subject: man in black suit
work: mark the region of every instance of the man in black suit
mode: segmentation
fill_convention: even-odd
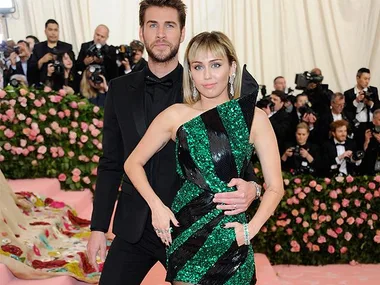
[[[120,62],[119,73],[119,75],[122,75],[127,74],[131,72],[136,72],[141,70],[144,69],[147,64],[147,63],[143,57],[144,49],[144,45],[141,41],[135,40],[133,40],[130,44],[130,46],[133,52],[133,58],[131,58],[131,62],[126,58]]]
[[[72,52],[72,45],[65,42],[59,41],[59,26],[57,22],[53,19],[49,19],[45,24],[45,33],[47,40],[39,43],[34,46],[33,52],[33,56],[35,60],[36,60],[38,64],[38,68],[40,72],[40,81],[45,83],[47,75],[47,69],[48,63],[56,59],[57,54],[62,54],[68,52]]]
[[[112,243],[101,275],[100,284],[115,285],[124,284],[139,285],[152,266],[159,260],[165,266],[166,258],[164,246],[152,227],[151,214],[147,204],[124,173],[123,164],[143,136],[149,125],[158,114],[172,104],[182,102],[182,81],[183,69],[178,60],[178,49],[185,36],[184,28],[186,15],[185,6],[181,0],[145,0],[140,2],[140,38],[144,43],[149,56],[148,66],[141,71],[128,74],[111,81],[106,99],[103,135],[103,154],[98,167],[98,174],[91,225],[92,232],[87,248],[90,263],[97,267],[95,258],[99,249],[101,258],[105,258],[106,244],[105,234],[108,230],[119,187],[122,183],[114,221],[113,232],[116,236]],[[145,167],[149,182],[165,205],[170,206],[175,195],[180,186],[179,178],[176,174],[175,143],[171,141],[152,157]],[[238,191],[216,194],[213,202],[225,204],[215,206],[223,210],[228,210],[225,214],[236,214],[245,211],[256,195],[256,186],[241,179],[234,179]]]
[[[362,173],[365,175],[374,175],[380,172],[380,108],[374,112],[372,122],[369,129],[366,130],[365,135],[365,139],[363,147],[365,154],[363,161],[361,165],[362,169]]]
[[[31,55],[31,51],[28,42],[24,41],[25,40],[21,40],[17,42],[17,47],[16,51],[11,53],[9,58],[11,64],[7,72],[6,77],[6,82],[8,82],[13,75],[18,74],[26,76],[27,80],[29,86],[39,82],[38,74],[39,75],[37,63]]]
[[[116,63],[116,49],[106,43],[109,37],[109,29],[106,25],[102,24],[97,26],[94,32],[93,40],[82,44],[76,63],[76,67],[77,71],[83,72],[90,64],[98,64],[104,66],[106,79],[109,81],[112,79],[117,77],[118,69]],[[97,46],[100,48],[99,57],[89,52],[91,46],[95,51]]]
[[[348,90],[344,92],[345,99],[346,105],[345,109],[351,113],[355,114],[354,121],[356,128],[354,134],[357,145],[363,145],[364,141],[364,135],[365,131],[369,125],[372,120],[373,116],[373,112],[380,107],[377,87],[369,86],[370,80],[370,70],[367,68],[360,68],[357,73],[356,78],[357,83],[355,87]]]
[[[319,119],[317,130],[317,134],[318,142],[323,143],[329,139],[330,126],[332,122],[340,120],[345,120],[349,123],[348,128],[349,137],[353,138],[349,135],[352,135],[353,125],[352,126],[353,115],[344,108],[345,104],[345,96],[341,93],[338,92],[333,94],[331,101],[330,112],[326,112],[322,114]]]
[[[332,135],[331,139],[325,142],[322,148],[323,164],[324,172],[326,176],[331,176],[336,174],[351,175],[355,175],[362,160],[356,157],[357,152],[356,144],[354,140],[347,138],[347,134],[348,122],[344,120],[339,120],[334,122],[330,126],[330,130]]]
[[[268,115],[276,136],[280,152],[281,154],[284,150],[284,145],[285,141],[287,141],[290,136],[294,136],[294,131],[291,135],[291,123],[289,114],[285,110],[284,104],[286,101],[286,94],[282,91],[276,90],[271,93],[270,98],[273,104],[273,108],[272,112]]]

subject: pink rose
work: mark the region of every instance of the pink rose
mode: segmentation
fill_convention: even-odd
[[[65,153],[63,149],[60,147],[58,149],[58,155],[59,157],[63,157]]]
[[[102,150],[102,143],[99,143],[97,146],[98,149],[101,150]],[[298,204],[298,203],[297,202],[297,204]]]
[[[352,225],[355,221],[356,220],[352,217],[350,217],[345,221],[350,225]]]
[[[28,96],[31,100],[35,100],[35,94],[31,92],[30,92]]]
[[[364,220],[361,218],[357,217],[355,220],[356,224],[359,225],[363,224]]]
[[[33,102],[35,106],[39,108],[40,106],[41,108],[42,104],[39,100],[34,100],[34,102]]]
[[[282,249],[281,245],[277,244],[275,246],[275,252],[277,252],[281,250],[282,250]]]
[[[346,177],[346,181],[349,183],[353,182],[354,180],[354,178],[350,175]]]
[[[312,248],[313,251],[320,251],[320,247],[317,245],[313,245]]]
[[[66,181],[67,178],[65,174],[63,173],[61,173],[60,175],[59,173],[58,180],[62,182],[65,181]]]
[[[305,220],[302,224],[302,225],[304,228],[308,228],[309,227],[309,223],[306,221]]]
[[[41,121],[46,121],[47,116],[43,114],[41,114],[40,113],[39,118]]]
[[[49,112],[49,114],[53,116],[57,114],[56,110],[52,108],[50,108],[48,112]]]
[[[339,227],[335,229],[335,231],[337,234],[341,234],[343,231],[344,230],[340,227]]]
[[[73,176],[80,176],[81,174],[81,170],[77,168],[73,169],[72,172]]]
[[[309,186],[313,188],[316,187],[317,183],[315,180],[313,180],[309,182]]]
[[[69,137],[71,140],[75,140],[77,137],[77,133],[76,133],[72,131],[69,132]]]
[[[6,158],[2,155],[0,155],[0,162],[3,162],[5,159]],[[1,91],[1,90],[0,89],[0,91]]]
[[[330,237],[337,238],[338,237],[337,233],[333,230],[331,229],[327,229],[327,235],[332,236]]]
[[[318,218],[319,222],[321,223],[326,221],[326,216],[324,215],[320,215]]]
[[[295,184],[300,184],[301,183],[301,179],[299,178],[295,178],[294,181]]]
[[[80,176],[72,176],[72,180],[75,184],[76,183],[80,181]]]
[[[297,217],[296,219],[296,223],[299,224],[302,222],[302,218],[301,217]]]
[[[291,228],[287,228],[286,231],[288,235],[292,235],[293,234],[293,230]]]
[[[42,135],[38,135],[36,139],[37,142],[40,143],[44,142],[44,137]]]
[[[38,153],[41,154],[45,154],[47,150],[47,147],[45,146],[40,146],[37,150]]]
[[[299,252],[300,250],[300,246],[295,240],[292,246],[291,251],[292,252]]]
[[[375,241],[373,242],[380,243],[380,235],[375,235],[373,239]]]
[[[100,133],[101,132],[97,129],[93,129],[95,130],[91,131],[91,135],[94,137],[97,137]]]
[[[364,235],[361,233],[359,233],[358,236],[359,239],[362,239]]]
[[[371,216],[372,220],[377,221],[378,220],[378,216],[376,214],[372,214]]]
[[[1,99],[5,98],[6,94],[6,92],[4,90],[0,89],[0,99]]]
[[[30,163],[34,166],[37,166],[38,164],[39,163],[35,160],[34,160]]]
[[[74,121],[72,121],[71,124],[72,128],[77,128],[79,126],[78,122]]]
[[[321,203],[320,206],[320,208],[324,211],[328,210],[327,209],[327,207],[325,203]]]
[[[82,132],[87,132],[88,128],[89,127],[87,123],[83,122],[80,123],[81,129],[84,131]]]
[[[69,131],[67,127],[63,127],[61,128],[62,132],[62,133],[66,133],[66,135]]]
[[[327,178],[324,179],[324,180],[327,185],[331,183],[331,179]]]
[[[313,220],[317,220],[318,218],[318,217],[317,213],[314,212],[311,216],[312,221]]]
[[[46,134],[51,135],[52,134],[52,130],[50,128],[46,127],[44,130]]]
[[[56,122],[52,122],[50,125],[53,130],[57,130],[59,128],[59,124]]]
[[[329,245],[328,247],[328,251],[331,255],[332,254],[335,252],[335,248],[331,245]]]
[[[52,90],[50,87],[46,86],[44,88],[44,92],[47,93],[51,92]]]
[[[91,182],[90,178],[87,176],[85,177],[82,178],[82,179],[85,184],[90,184]]]
[[[315,206],[319,206],[320,202],[318,199],[314,199],[313,202],[313,203]]]
[[[380,181],[380,175],[376,175],[374,179],[375,181],[379,183]],[[0,98],[1,98],[1,97],[0,96]]]
[[[44,155],[42,154],[38,154],[37,157],[38,160],[43,160],[44,159]]]
[[[86,143],[88,141],[88,137],[86,135],[82,135],[80,138],[80,139],[82,143]]]
[[[366,193],[364,197],[366,200],[370,201],[373,197],[374,196],[370,193]]]
[[[94,113],[98,113],[100,110],[101,109],[97,106],[94,106],[93,111]]]
[[[340,208],[340,204],[338,203],[334,203],[332,207],[335,212],[338,212]]]
[[[73,151],[69,151],[68,154],[69,157],[71,158],[75,156],[75,153]]]
[[[362,187],[360,187],[359,190],[359,192],[363,194],[366,193],[366,188]]]
[[[340,249],[340,253],[343,254],[345,254],[348,250],[348,248],[347,247],[343,247]]]
[[[360,207],[361,203],[362,202],[357,199],[356,200],[355,198],[354,203],[356,207]]]
[[[305,199],[306,195],[304,192],[300,192],[298,195],[298,198],[302,200]]]
[[[18,120],[23,121],[27,118],[26,117],[24,114],[18,114],[17,116]]]
[[[33,146],[28,146],[27,149],[31,152],[33,152],[35,149],[35,147]]]
[[[341,211],[341,216],[342,218],[346,218],[348,214],[347,213],[346,211]]]
[[[31,115],[33,115],[37,114],[37,111],[34,109],[33,108],[30,112]]]
[[[27,95],[28,93],[28,91],[22,88],[19,90],[20,95],[23,96]]]
[[[20,145],[21,147],[25,147],[27,144],[27,140],[23,139],[20,140]]]
[[[305,209],[303,206],[300,210],[300,213],[303,214],[304,214],[306,210]]]
[[[321,192],[321,190],[324,188],[319,184],[315,187],[316,191]]]
[[[9,129],[7,129],[4,131],[4,135],[9,139],[13,138],[15,134],[15,132]]]
[[[305,191],[303,192],[307,194],[310,193],[311,190],[310,187],[305,187],[303,191]]]
[[[337,194],[338,193],[334,190],[332,190],[332,192],[331,190],[329,194],[330,198],[335,199],[338,197]]]
[[[351,201],[345,198],[342,200],[342,206],[344,207],[348,207],[350,202]]]
[[[90,124],[88,129],[89,129],[90,132],[96,129],[96,127],[92,124]]]
[[[60,89],[58,92],[59,95],[61,96],[65,96],[67,93],[64,89]]]
[[[326,242],[326,238],[324,236],[320,236],[319,238],[318,236],[317,242],[321,244]]]
[[[314,230],[310,228],[308,231],[308,235],[311,236],[312,236],[316,233],[315,232]]]
[[[78,104],[75,102],[73,101],[69,103],[69,106],[74,109],[77,109],[78,108]]]
[[[374,190],[376,187],[375,183],[371,182],[368,184],[368,187],[372,190]]]
[[[100,156],[94,155],[91,160],[96,163],[98,163],[100,158],[98,157]]]
[[[77,118],[79,117],[79,112],[77,111],[74,112],[74,117]]]
[[[58,113],[58,117],[61,119],[63,119],[65,116],[64,112],[60,111]]]
[[[341,225],[345,222],[344,221],[342,218],[338,218],[337,220],[337,224],[340,225]]]
[[[367,213],[363,212],[362,213],[361,211],[360,216],[363,220],[366,220],[368,217]]]
[[[93,169],[92,168],[91,175],[97,176],[97,167]]]

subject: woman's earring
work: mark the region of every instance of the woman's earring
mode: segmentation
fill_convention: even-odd
[[[230,86],[229,95],[230,99],[234,98],[234,87],[233,85],[235,77],[235,73],[233,73],[229,78],[229,82]]]
[[[197,89],[196,88],[194,81],[192,81],[193,88],[192,93],[193,100],[196,100],[198,96],[198,94],[199,94]]]

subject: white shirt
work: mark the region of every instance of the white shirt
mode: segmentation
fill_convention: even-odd
[[[356,108],[356,116],[355,118],[360,122],[367,122],[367,106],[362,102],[357,103],[356,99],[353,102],[353,104]],[[356,97],[359,95],[359,90],[356,85],[354,89],[354,95],[355,93]],[[369,118],[368,121],[372,121],[373,115],[373,114],[370,110],[369,114]],[[368,88],[364,88],[363,91],[367,92]],[[374,104],[373,104],[369,107],[372,108]]]
[[[333,120],[334,122],[338,120],[343,120],[342,114],[335,114],[332,112],[331,111],[333,118]]]
[[[337,151],[337,156],[335,159],[335,160],[339,166],[340,164],[339,171],[339,172],[343,173],[347,175],[347,168],[346,161],[343,157],[343,159],[339,159],[339,156],[343,154],[346,150],[344,145],[337,145],[335,146]],[[346,143],[344,142],[338,142],[334,137],[334,142],[335,144],[340,143]]]

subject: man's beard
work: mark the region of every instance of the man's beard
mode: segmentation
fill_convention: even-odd
[[[169,61],[173,59],[178,53],[180,42],[180,41],[175,45],[173,46],[169,44],[170,51],[169,54],[155,54],[148,44],[145,42],[144,42],[147,52],[149,56],[149,59],[155,62],[160,63],[164,63]]]

